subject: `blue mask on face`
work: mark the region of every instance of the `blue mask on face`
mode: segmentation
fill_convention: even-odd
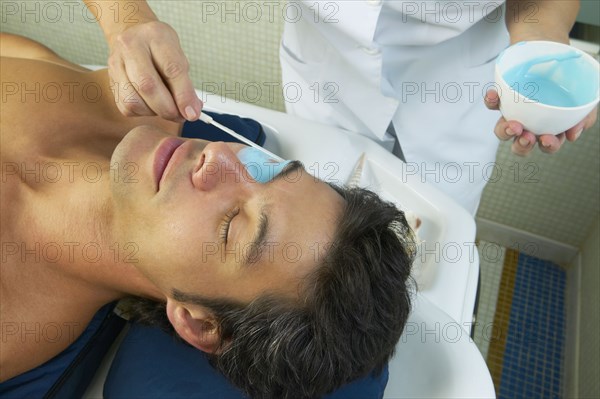
[[[259,150],[253,147],[245,147],[237,153],[237,156],[248,172],[251,177],[256,181],[264,184],[270,181],[282,171],[283,169],[290,161],[278,162]]]

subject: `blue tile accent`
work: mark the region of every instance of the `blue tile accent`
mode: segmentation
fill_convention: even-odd
[[[501,379],[498,398],[559,398],[561,393],[561,385],[563,350],[565,331],[565,313],[564,302],[566,279],[565,270],[551,262],[520,254],[518,263],[506,342]]]

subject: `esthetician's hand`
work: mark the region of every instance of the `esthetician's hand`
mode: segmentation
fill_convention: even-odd
[[[541,151],[547,153],[556,153],[560,148],[565,140],[572,142],[576,141],[579,137],[583,130],[590,128],[596,122],[598,109],[596,108],[575,126],[557,135],[549,134],[545,134],[538,136],[531,132],[524,129],[522,125],[516,121],[508,121],[503,117],[501,117],[495,127],[494,131],[497,137],[503,141],[513,139],[513,143],[511,148],[512,152],[518,155],[525,156],[531,152],[537,142]],[[484,99],[485,105],[492,110],[499,110],[500,101],[498,94],[495,90],[488,90]]]
[[[124,116],[150,116],[157,115],[168,120],[180,122],[186,119],[191,121],[198,119],[203,105],[196,95],[190,78],[188,61],[181,48],[177,34],[168,24],[155,20],[148,20],[132,25],[119,32],[107,37],[110,49],[110,56],[108,62],[111,87],[119,110]]]

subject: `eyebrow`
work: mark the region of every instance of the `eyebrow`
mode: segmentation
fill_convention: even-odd
[[[250,242],[250,251],[244,251],[242,266],[244,268],[259,261],[262,257],[262,252],[267,243],[266,239],[269,232],[269,219],[268,212],[270,206],[264,203],[261,207],[259,214],[259,226],[253,240]],[[302,162],[294,160],[284,167],[282,171],[266,184],[269,184],[284,178],[297,171],[304,168]]]
[[[284,167],[280,173],[275,176],[272,180],[267,183],[268,184],[287,177],[294,172],[296,172],[301,169],[304,169],[303,163],[300,161],[296,160],[292,160]]]

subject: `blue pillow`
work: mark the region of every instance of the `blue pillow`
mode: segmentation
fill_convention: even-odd
[[[242,399],[247,397],[243,393],[228,382],[226,378],[210,365],[206,356],[200,351],[181,342],[158,328],[142,326],[133,322],[115,357],[104,386],[104,398],[143,398],[147,399],[180,398],[215,398]],[[366,378],[353,382],[326,396],[327,399],[371,399],[382,398],[388,378],[387,366],[379,376],[371,375]]]

